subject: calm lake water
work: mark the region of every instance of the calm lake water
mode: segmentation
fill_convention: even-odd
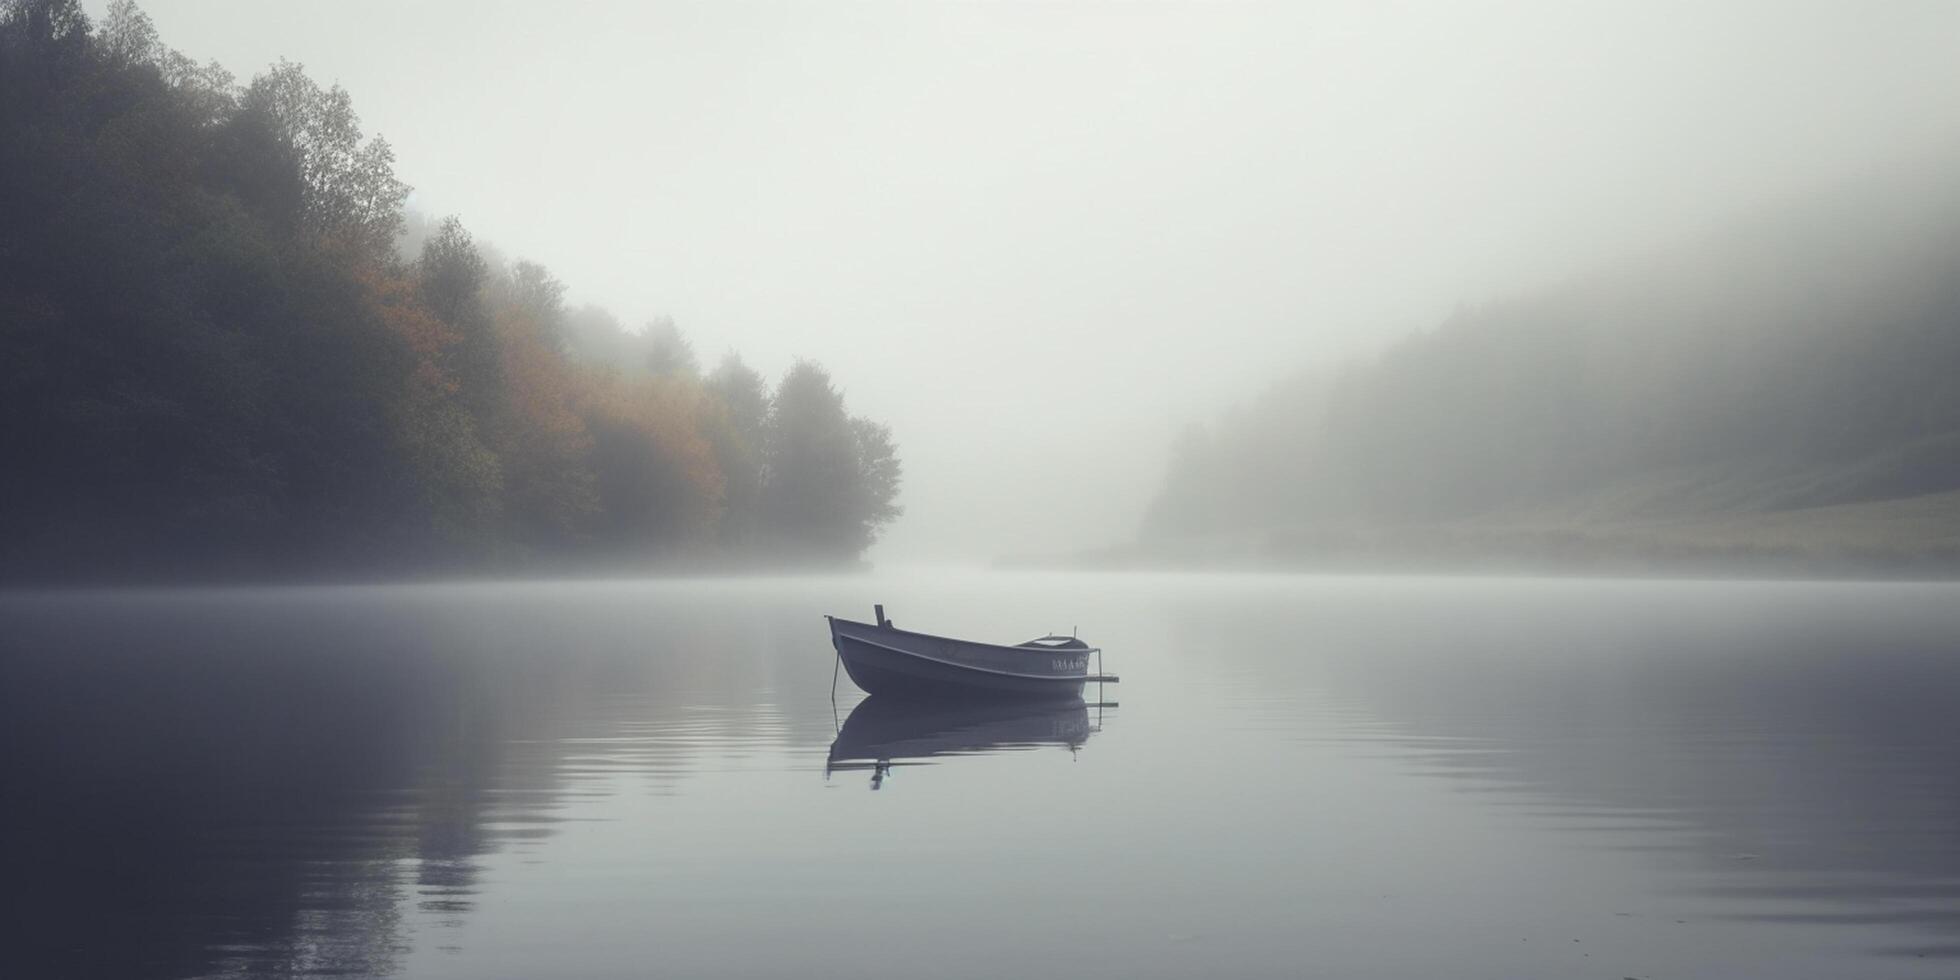
[[[0,597],[0,705],[6,908],[0,977],[1025,977],[1876,978],[1960,976],[1960,588],[1944,585],[909,573],[846,578],[21,594]],[[834,672],[822,613],[868,617],[876,601],[903,627],[1012,642],[1072,626],[1104,649],[1114,707],[925,711],[867,700]]]

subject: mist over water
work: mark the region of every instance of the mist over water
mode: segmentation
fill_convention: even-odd
[[[1960,971],[1960,283],[1960,3],[1735,2],[1692,5],[1265,3],[460,3],[0,0],[0,919],[0,978],[1073,977],[1940,978]]]
[[[998,574],[958,576],[51,594],[2,601],[9,891],[8,974],[85,976],[645,976],[935,975],[1256,976],[1303,968],[1342,975],[1932,977],[1951,972],[1960,863],[1949,755],[1960,689],[1952,586]],[[909,627],[1005,641],[1073,625],[1105,648],[1116,707],[891,707],[843,686],[834,706],[820,611],[851,612],[875,599]]]
[[[483,240],[556,271],[574,302],[609,306],[629,328],[671,315],[708,364],[732,348],[773,379],[800,356],[821,360],[844,380],[854,408],[891,424],[907,465],[908,514],[875,553],[882,560],[969,560],[1105,546],[1129,540],[1159,486],[1174,438],[1299,369],[1332,370],[1441,323],[1455,310],[1524,294],[1694,240],[1754,212],[1788,209],[1846,182],[1885,181],[1899,161],[1947,163],[1960,148],[1960,70],[1949,52],[1960,14],[1947,4],[1748,3],[1574,8],[1565,4],[1173,3],[598,5],[543,19],[527,8],[447,3],[301,6],[159,0],[145,6],[169,43],[247,74],[284,56],[352,92],[368,131],[386,135],[422,214],[458,214]]]

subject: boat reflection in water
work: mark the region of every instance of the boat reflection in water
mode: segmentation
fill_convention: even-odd
[[[1101,711],[1112,704],[1096,703],[1096,723],[1091,723],[1090,704],[1078,698],[1062,700],[974,700],[924,701],[873,696],[859,703],[843,723],[829,751],[825,772],[870,771],[872,789],[879,789],[892,765],[922,765],[937,757],[987,754],[1055,746],[1078,750],[1099,727]]]

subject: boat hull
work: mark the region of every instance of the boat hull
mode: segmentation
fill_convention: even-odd
[[[1058,651],[1010,648],[955,640],[831,618],[833,645],[852,681],[869,694],[893,698],[942,699],[985,697],[1045,698],[1079,698],[1086,680],[1090,651]]]

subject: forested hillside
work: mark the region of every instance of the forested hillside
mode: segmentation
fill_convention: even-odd
[[[161,44],[148,18],[124,1],[93,25],[72,0],[8,0],[0,5],[0,414],[0,575],[17,579],[326,574],[756,561],[853,562],[896,515],[900,467],[886,427],[851,415],[823,369],[801,362],[773,387],[732,355],[704,377],[671,322],[636,336],[597,309],[567,310],[562,283],[536,263],[493,260],[453,218],[404,240],[404,185],[385,141],[364,137],[347,93],[282,62],[242,85],[218,65],[198,65]],[[637,363],[591,353],[601,341],[640,354]]]
[[[1142,534],[1154,549],[1171,553],[1239,549],[1277,558],[1411,562],[1489,557],[1590,561],[1761,558],[1949,563],[1960,554],[1960,496],[1960,439],[1960,195],[1939,167],[1838,189],[1658,256],[1532,294],[1468,309],[1364,364],[1284,381],[1220,422],[1186,434]]]

